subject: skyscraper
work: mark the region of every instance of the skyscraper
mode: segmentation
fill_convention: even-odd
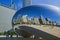
[[[23,7],[30,6],[31,4],[31,0],[23,0]]]
[[[35,15],[33,19],[34,20],[34,24],[40,24],[39,21],[39,20]]]
[[[41,24],[46,24],[46,21],[42,15],[41,15],[39,20]]]
[[[15,3],[13,1],[10,6],[11,9],[14,9],[15,7]]]
[[[28,15],[24,15],[22,18],[23,20],[22,21],[26,23],[28,22]]]

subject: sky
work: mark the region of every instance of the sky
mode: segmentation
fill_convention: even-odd
[[[60,0],[31,0],[31,5],[37,5],[44,4],[53,5],[59,7],[60,7]],[[18,7],[18,10],[22,8],[22,1],[24,0],[12,0],[12,2],[14,2],[16,7]],[[7,5],[9,7],[11,4],[11,0],[0,0],[0,3]],[[47,13],[47,15],[48,15],[48,14]]]
[[[31,5],[49,4],[48,5],[54,5],[54,6],[60,7],[60,0],[31,0]],[[3,23],[3,27],[2,27],[2,25],[0,27],[2,27],[0,30],[2,31],[3,30],[3,27],[4,27],[4,30],[10,29],[8,28],[8,25],[6,23],[4,24],[3,22],[7,22],[2,20],[2,19],[6,20],[7,18],[9,18],[9,17],[7,17],[7,16],[12,16],[11,14],[8,15],[8,13],[10,13],[10,12],[7,12],[7,16],[4,17],[0,17],[3,18],[1,19],[2,21],[3,21],[2,23]],[[23,2],[23,0],[12,0],[12,2],[14,2],[15,3],[15,7],[18,7],[18,10],[22,8],[22,2]],[[11,0],[0,0],[0,2],[1,4],[4,4],[9,7],[11,5]],[[60,23],[60,16],[57,15],[57,17],[55,16],[55,17],[51,17],[51,19],[55,21],[55,20]],[[48,16],[52,16],[52,14],[50,14],[50,12],[48,13],[48,10],[47,13],[44,13],[44,12],[46,12],[46,11],[39,11],[39,12],[43,12],[43,15],[48,17]],[[38,14],[37,14],[36,9],[34,13],[31,13],[31,16],[33,16],[33,15],[35,16],[36,15],[38,16]],[[8,20],[9,21],[8,23],[9,24],[10,21],[9,21],[10,19]],[[35,8],[30,10],[34,10]],[[3,16],[4,12],[2,13]],[[58,8],[55,7],[58,10]],[[38,10],[40,9],[38,8]],[[27,9],[26,11],[28,11]],[[27,12],[28,14],[29,12]],[[11,27],[11,25],[9,27]],[[39,14],[40,15],[40,13]],[[4,25],[6,25],[4,26]],[[5,26],[7,26],[5,27]],[[0,9],[1,10],[1,9]],[[2,9],[3,10],[3,9]],[[9,11],[9,10],[8,11]],[[33,11],[32,12],[33,12]],[[14,15],[13,15],[14,16]],[[4,18],[5,18],[5,19]],[[7,28],[6,28],[7,27]]]
[[[35,5],[46,4],[54,5],[60,7],[60,0],[31,0],[31,5]],[[22,0],[12,0],[15,4],[15,6],[19,7],[18,8],[18,9],[22,8]],[[11,4],[11,0],[4,0],[0,0],[0,3],[4,4],[8,6],[12,5]]]

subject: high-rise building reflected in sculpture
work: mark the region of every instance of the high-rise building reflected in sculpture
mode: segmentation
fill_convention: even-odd
[[[23,0],[23,7],[30,6],[31,4],[31,0]]]

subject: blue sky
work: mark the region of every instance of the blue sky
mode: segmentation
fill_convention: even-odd
[[[22,6],[22,0],[12,0],[13,3],[14,1],[16,8],[17,6],[19,10]],[[11,0],[0,0],[0,3],[4,4],[9,7],[11,4]]]
[[[47,4],[54,5],[60,7],[60,0],[32,0],[32,5],[36,5],[43,4]],[[22,6],[22,0],[12,0],[18,8],[19,10]],[[2,3],[8,6],[10,6],[11,2],[11,0],[0,0],[0,3]]]
[[[60,0],[31,0],[32,2],[31,2],[31,5],[49,4],[48,5],[53,5],[58,7],[60,7]],[[18,9],[22,8],[22,2],[23,0],[12,0],[15,4],[16,7],[18,7]],[[0,0],[0,3],[7,5],[9,7],[11,5],[11,0]],[[47,15],[49,15],[48,13]],[[60,21],[58,21],[59,23]],[[59,16],[60,17],[60,16]],[[53,18],[53,17],[52,18]],[[58,19],[59,20],[59,19]]]

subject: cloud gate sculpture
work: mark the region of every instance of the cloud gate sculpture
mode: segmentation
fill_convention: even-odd
[[[59,14],[59,9],[57,9],[59,7],[51,6],[51,5],[32,5],[32,6],[25,7],[19,10],[15,13],[15,15],[13,16],[12,23],[14,29],[16,33],[24,37],[29,37],[33,35],[36,35],[35,39],[36,37],[39,38],[39,37],[43,37],[44,38],[52,40],[53,38],[58,39],[55,36],[51,35],[40,30],[39,27],[36,26],[36,25],[52,25],[55,26],[59,24],[57,22],[60,20],[59,18],[60,18],[60,16],[58,15]],[[56,8],[54,9],[54,7]],[[56,21],[55,18],[56,18]],[[49,17],[47,18],[47,17]],[[43,35],[45,35],[43,36]],[[50,36],[48,37],[48,36]],[[49,37],[51,37],[49,38]],[[57,9],[57,10],[56,10]],[[46,18],[46,19],[45,19]],[[51,39],[50,39],[51,38]]]

